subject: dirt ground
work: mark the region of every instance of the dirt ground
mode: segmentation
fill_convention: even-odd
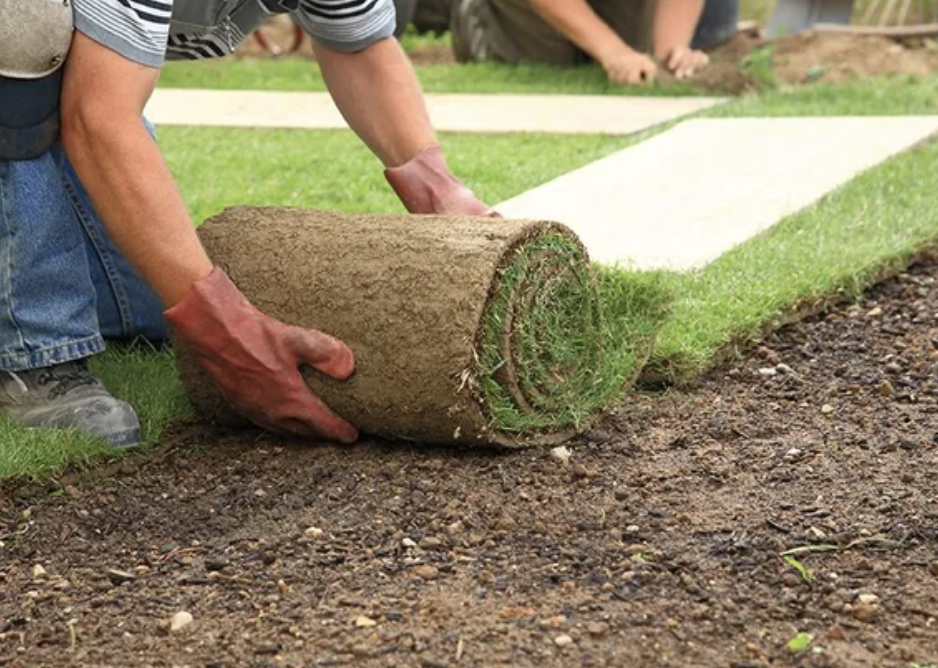
[[[571,445],[568,463],[541,449],[509,453],[449,450],[367,440],[354,447],[313,446],[256,434],[219,433],[189,426],[165,449],[44,494],[6,487],[0,507],[0,666],[190,666],[204,668],[356,665],[370,667],[551,666],[887,667],[938,664],[938,264],[930,262],[873,290],[862,303],[789,327],[741,362],[718,369],[694,392],[632,397],[627,409]],[[786,645],[800,632],[814,636],[806,651],[794,651]],[[794,549],[796,562],[786,563],[779,553]]]
[[[889,75],[927,76],[938,71],[938,42],[931,40],[908,40],[901,42],[881,37],[815,33],[809,32],[768,42],[751,33],[741,33],[732,41],[711,54],[711,65],[696,75],[696,83],[705,90],[727,94],[735,94],[769,85],[793,86],[816,82],[834,83],[847,80]],[[452,50],[440,45],[428,45],[409,54],[414,63],[421,66],[445,65],[455,63]],[[263,33],[272,44],[287,49],[295,40],[293,25],[282,16],[263,27]],[[271,57],[253,37],[239,47],[238,56],[248,58]],[[310,39],[303,38],[298,52],[301,56],[313,58]],[[668,74],[661,74],[662,81],[668,81]]]

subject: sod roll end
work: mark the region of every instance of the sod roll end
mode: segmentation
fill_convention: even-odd
[[[308,384],[332,409],[368,434],[420,442],[514,447],[562,442],[587,426],[596,413],[609,406],[638,371],[650,348],[654,327],[646,313],[619,313],[614,320],[629,323],[628,329],[611,329],[597,290],[600,283],[583,246],[568,228],[552,222],[440,216],[363,215],[281,208],[234,207],[204,223],[199,233],[209,253],[260,310],[285,322],[326,332],[346,342],[356,354],[356,373],[343,383],[304,369]],[[208,416],[225,422],[230,415],[217,391],[182,349],[177,356],[180,373],[194,403]]]

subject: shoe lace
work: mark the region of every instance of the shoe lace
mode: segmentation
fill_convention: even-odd
[[[56,398],[63,395],[76,387],[95,384],[95,380],[88,369],[86,363],[78,362],[69,369],[65,369],[57,366],[44,369],[38,376],[36,381],[38,385],[43,386],[56,383],[49,392],[49,398]]]

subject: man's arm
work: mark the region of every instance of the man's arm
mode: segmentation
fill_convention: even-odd
[[[655,12],[653,32],[654,50],[656,57],[672,72],[680,79],[690,76],[698,69],[705,66],[709,62],[709,58],[705,53],[691,49],[691,43],[703,10],[705,0],[657,0]]]
[[[386,177],[408,211],[423,214],[437,213],[471,215],[486,215],[490,210],[451,173],[436,139],[427,111],[422,92],[410,62],[395,38],[383,38],[361,50],[343,51],[327,47],[314,41],[317,61],[333,98],[349,125],[384,164]]]
[[[396,39],[385,38],[360,51],[344,52],[326,47],[314,41],[314,48],[317,61],[333,98],[349,125],[387,167],[396,167],[405,163],[425,148],[437,142],[428,114],[422,92],[412,67]]]
[[[66,67],[62,99],[62,141],[71,161],[95,204],[96,209],[116,244],[169,307],[183,298],[195,282],[209,275],[213,267],[195,233],[181,196],[158,149],[142,122],[143,109],[155,85],[159,71],[132,62],[78,32],[75,36]]]
[[[604,67],[610,79],[616,83],[630,83],[635,84],[655,78],[656,70],[654,63],[645,55],[637,52],[624,42],[618,34],[599,17],[585,0],[531,0],[531,4],[545,20]]]
[[[97,212],[116,245],[169,307],[165,314],[179,341],[186,346],[235,410],[264,428],[346,442],[357,439],[356,429],[330,410],[305,384],[298,368],[304,363],[334,378],[345,379],[354,371],[353,353],[342,343],[322,333],[286,325],[254,309],[222,271],[214,268],[199,240],[172,177],[156,145],[142,124],[142,111],[156,83],[159,70],[135,63],[78,31],[66,65],[62,97],[62,143]]]

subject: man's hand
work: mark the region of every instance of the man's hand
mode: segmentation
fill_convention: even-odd
[[[331,377],[341,380],[347,379],[354,371],[353,353],[343,342],[320,332],[286,325],[262,313],[251,305],[222,270],[216,267],[208,277],[196,283],[183,300],[165,312],[165,316],[176,334],[178,341],[192,352],[202,369],[213,379],[232,408],[258,425],[270,430],[348,443],[355,441],[358,435],[356,429],[328,408],[306,385],[299,370],[299,364],[306,364]]]
[[[709,62],[709,56],[704,52],[685,47],[676,47],[667,55],[664,61],[664,66],[680,80],[691,77],[699,70],[705,67]]]
[[[410,213],[426,214],[471,215],[484,215],[497,216],[467,187],[450,172],[441,149],[438,145],[434,144],[419,152],[415,157],[400,166],[386,169],[385,175],[389,183]]]
[[[622,43],[622,47],[614,51],[611,55],[603,57],[600,61],[610,81],[617,84],[626,84],[637,85],[654,80],[657,74],[657,67],[654,62],[649,56],[635,51]]]

